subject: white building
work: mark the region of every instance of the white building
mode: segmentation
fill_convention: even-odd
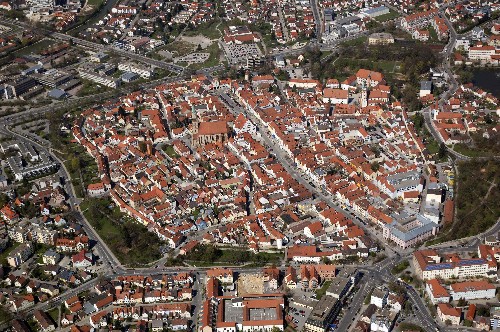
[[[476,46],[470,48],[468,54],[469,59],[475,61],[485,62],[489,62],[492,60],[492,56],[496,54],[496,50],[494,46]]]
[[[389,294],[388,289],[385,288],[381,286],[379,286],[374,289],[371,295],[370,302],[370,304],[374,304],[375,305],[379,308],[381,308],[385,307],[387,303],[387,299]]]
[[[462,298],[466,300],[484,299],[488,299],[495,298],[496,288],[493,284],[483,280],[478,281],[471,281],[456,283],[451,285],[451,295],[454,301],[458,300]]]
[[[119,63],[118,65],[118,69],[122,71],[125,71],[135,73],[142,77],[142,78],[147,79],[151,78],[154,74],[154,67],[145,67],[141,65],[134,63],[129,62],[125,62],[123,63]]]
[[[25,262],[33,253],[33,248],[31,244],[32,243],[23,243],[12,251],[7,257],[7,261],[10,266],[15,268],[19,266]]]
[[[449,303],[450,299],[450,294],[447,289],[442,286],[437,279],[433,279],[426,281],[425,289],[427,294],[428,294],[429,298],[434,305],[438,303]]]
[[[423,280],[427,280],[439,278],[443,279],[475,277],[478,276],[487,277],[489,273],[497,270],[497,266],[489,266],[488,261],[482,258],[462,259],[451,261],[446,261],[441,257],[437,253],[435,250],[420,250],[413,253],[413,262],[416,274]]]

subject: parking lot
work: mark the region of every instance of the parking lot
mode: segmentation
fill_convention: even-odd
[[[312,310],[312,308],[303,306],[294,302],[291,302],[289,308],[289,315],[293,317],[293,323],[296,324],[295,330],[300,331],[303,329],[304,325]]]
[[[243,58],[244,59],[255,57],[262,56],[262,53],[256,43],[239,45],[229,44],[224,44],[224,51],[228,61],[233,64],[241,62]]]
[[[174,58],[174,63],[181,62],[186,62],[189,64],[202,63],[208,60],[210,53],[191,53],[193,54],[189,54],[182,57],[178,57]]]

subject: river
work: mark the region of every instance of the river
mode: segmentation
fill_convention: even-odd
[[[500,68],[492,69],[490,68],[486,69],[482,69],[474,70],[473,75],[473,83],[484,90],[491,93],[498,98],[500,98]]]

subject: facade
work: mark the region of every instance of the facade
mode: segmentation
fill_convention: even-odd
[[[461,321],[461,318],[462,314],[461,309],[457,308],[453,308],[450,304],[446,303],[439,303],[437,309],[437,314],[439,318],[440,318],[442,322],[450,321],[452,326],[453,325],[459,325]]]
[[[421,81],[420,84],[420,88],[419,95],[421,98],[426,96],[432,93],[432,81]]]
[[[99,84],[112,88],[116,88],[120,86],[121,80],[118,78],[114,78],[110,76],[103,75],[95,72],[87,71],[79,71],[80,77],[84,79],[87,79],[96,83]]]
[[[349,100],[349,91],[341,89],[326,88],[323,92],[323,102],[328,103],[328,102],[334,105],[339,104],[347,104]]]
[[[201,122],[193,134],[193,146],[203,146],[209,144],[221,144],[227,141],[228,137],[228,132],[227,123],[223,121],[217,121],[213,122]],[[193,123],[193,128],[198,125],[197,123]]]
[[[485,62],[493,62],[494,57],[498,54],[495,47],[493,46],[477,46],[473,47],[470,47],[468,52],[468,56],[470,60],[474,61]]]
[[[389,223],[382,225],[383,234],[384,238],[388,239],[394,242],[401,248],[405,249],[415,245],[431,237],[437,233],[438,229],[438,225],[428,218],[419,214],[415,216],[410,216],[407,218],[400,218],[394,219]]]
[[[424,12],[420,12],[406,16],[401,19],[401,25],[403,29],[407,31],[412,32],[416,29],[420,29],[425,27],[429,25],[431,19],[437,15],[438,11],[437,8],[433,10],[426,11]]]
[[[385,288],[381,286],[380,287],[376,287],[371,294],[370,303],[375,305],[379,308],[383,308],[386,306],[388,297],[389,295],[388,289]]]
[[[369,36],[368,40],[368,44],[371,45],[382,45],[393,44],[394,42],[394,37],[389,33],[374,33]]]
[[[15,268],[19,266],[27,260],[33,253],[33,248],[31,244],[32,243],[23,243],[12,251],[7,257],[7,261],[10,266]]]
[[[123,63],[119,63],[118,65],[118,69],[122,71],[131,72],[137,74],[142,78],[146,79],[150,79],[154,74],[154,68],[152,67],[148,68],[143,66],[139,64],[129,62],[125,62]]]
[[[413,262],[416,274],[423,280],[427,280],[439,278],[444,279],[474,277],[479,276],[486,277],[491,270],[496,271],[496,266],[490,269],[488,262],[484,259],[480,258],[474,259],[462,259],[457,256],[455,256],[447,260],[439,256],[435,250],[423,250],[417,251],[413,254]]]
[[[371,8],[365,8],[361,10],[360,11],[360,15],[368,17],[373,18],[383,15],[387,14],[390,12],[389,8],[386,7],[382,5],[382,6],[375,7]]]
[[[438,280],[436,279],[432,279],[427,281],[426,282],[425,288],[430,300],[434,305],[440,303],[449,303],[450,301],[450,294],[448,290],[440,284]]]
[[[255,332],[259,331],[266,332],[271,332],[273,329],[284,330],[283,308],[284,304],[283,297],[259,295],[236,298],[221,297],[215,301],[205,300],[201,323],[201,330],[213,332]],[[253,312],[260,310],[268,312],[265,318],[262,317],[259,319],[253,316]]]
[[[340,310],[342,306],[341,302],[333,297],[325,294],[315,306],[313,310],[306,321],[304,328],[305,332],[326,332],[330,324],[334,321]]]
[[[463,298],[468,301],[478,299],[488,299],[495,298],[496,288],[494,285],[486,281],[469,281],[465,282],[455,283],[451,285],[451,295],[454,301],[456,301]]]

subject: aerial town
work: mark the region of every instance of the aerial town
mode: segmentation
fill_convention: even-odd
[[[319,0],[261,1],[205,0],[10,0],[0,3],[0,331],[24,332],[171,331],[212,332],[367,332],[500,331],[500,5],[497,1]]]

